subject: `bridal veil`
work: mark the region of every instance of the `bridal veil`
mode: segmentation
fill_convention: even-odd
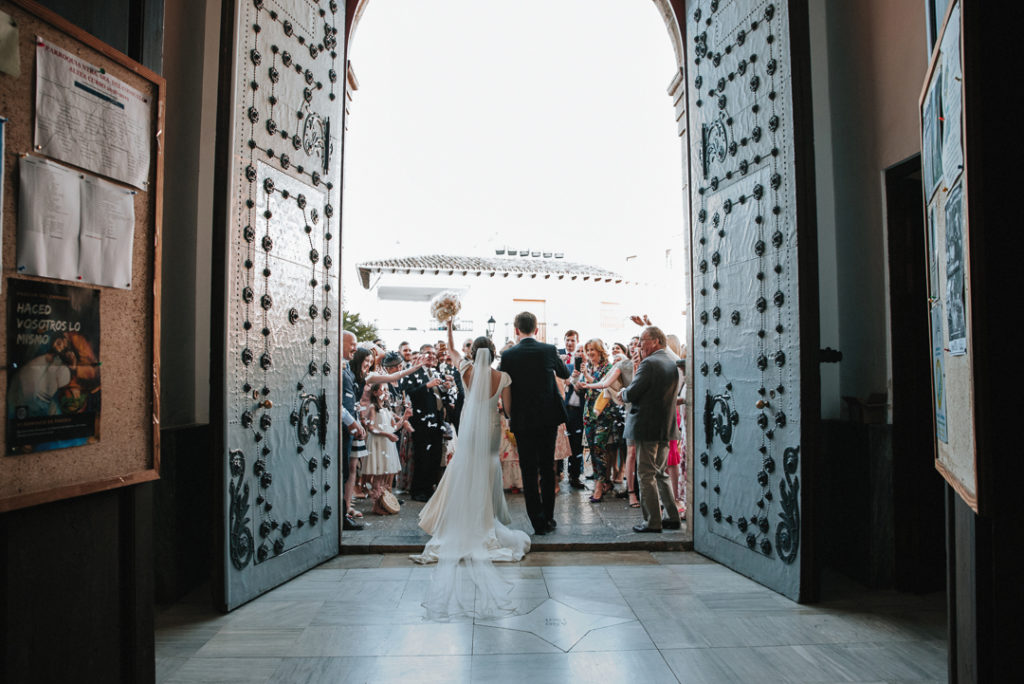
[[[500,466],[496,449],[499,424],[497,414],[497,397],[491,394],[490,351],[485,347],[478,350],[474,361],[474,372],[463,408],[456,451],[434,495],[420,514],[420,526],[433,536],[421,555],[412,558],[421,563],[437,563],[424,605],[430,619],[443,620],[456,616],[490,617],[511,614],[516,608],[509,596],[512,586],[493,565],[492,561],[519,561],[529,549],[530,542],[527,533],[506,527],[509,515],[501,485]]]

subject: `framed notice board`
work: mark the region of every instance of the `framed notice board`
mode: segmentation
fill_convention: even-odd
[[[165,79],[31,0],[0,0],[0,108],[2,277],[0,281],[0,352],[4,360],[0,383],[5,416],[0,425],[0,512],[152,480],[159,476],[159,403],[160,269]]]
[[[983,488],[976,435],[974,374],[973,315],[969,207],[969,183],[965,142],[966,116],[963,59],[962,2],[949,3],[936,39],[920,100],[923,184],[925,197],[926,263],[929,287],[930,339],[933,397],[933,418],[936,449],[936,468],[964,501],[976,512],[981,512]]]

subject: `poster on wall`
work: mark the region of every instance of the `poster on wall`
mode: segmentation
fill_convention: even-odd
[[[6,454],[13,455],[78,446],[98,441],[100,433],[101,389],[99,290],[10,278],[8,282],[8,347],[9,379],[7,393],[7,409]]]
[[[34,148],[37,152],[143,189],[147,187],[151,157],[150,130],[152,118],[152,103],[144,94],[106,72],[38,37],[36,43],[36,94]]]
[[[931,336],[933,351],[932,355],[934,404],[936,437],[944,443],[948,443],[945,397],[945,357],[943,343],[943,308],[941,303],[936,303],[931,310]]]
[[[943,75],[940,71],[936,71],[935,75],[929,86],[924,104],[922,125],[923,129],[923,166],[925,177],[926,198],[930,198],[934,193],[942,179],[943,166],[942,157],[942,119],[941,98]]]
[[[949,342],[949,351],[953,356],[966,354],[967,330],[965,298],[964,225],[962,184],[958,183],[948,194],[945,205],[946,282],[945,302],[947,311]]]

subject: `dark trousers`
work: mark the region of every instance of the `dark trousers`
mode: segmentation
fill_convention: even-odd
[[[581,406],[572,406],[566,405],[568,419],[566,426],[571,454],[567,459],[568,463],[568,474],[570,480],[579,480],[583,471],[583,412]],[[563,461],[559,461],[557,465],[559,473],[562,473],[565,467]]]
[[[413,477],[409,493],[414,496],[430,496],[437,481],[443,450],[443,434],[440,428],[440,418],[423,422],[415,420],[412,424],[414,430],[412,434],[413,444]]]
[[[344,499],[344,486],[347,482],[349,475],[349,467],[352,439],[351,435],[346,428],[343,432],[342,457],[341,471],[342,475],[342,494],[344,510],[347,515],[348,507],[352,503]]]
[[[524,497],[528,515],[535,530],[546,530],[547,522],[553,519],[554,501],[554,452],[558,426],[553,426],[515,432],[515,436],[523,482]],[[540,486],[538,491],[538,473],[540,478]]]

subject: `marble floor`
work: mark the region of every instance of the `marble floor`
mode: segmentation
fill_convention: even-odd
[[[693,552],[624,551],[620,552],[535,552],[519,563],[500,566],[519,608],[515,616],[496,620],[466,619],[445,623],[425,622],[420,604],[432,571],[396,554],[342,555],[327,562],[229,614],[220,614],[209,608],[208,592],[198,592],[181,603],[157,609],[156,641],[158,683],[231,682],[373,682],[615,683],[852,682],[946,682],[945,594],[917,596],[886,591],[868,591],[837,575],[823,580],[823,601],[813,605],[799,605]]]
[[[562,479],[561,490],[555,498],[555,518],[559,525],[553,533],[531,538],[535,551],[597,550],[604,551],[616,550],[681,551],[693,549],[692,536],[688,521],[684,520],[680,530],[666,530],[661,534],[636,534],[631,527],[644,521],[640,509],[628,507],[628,499],[609,495],[600,503],[589,503],[593,482],[587,481],[588,490],[574,490]],[[372,506],[369,500],[356,500],[354,507],[363,515],[364,530],[344,532],[341,539],[342,553],[411,553],[420,551],[429,538],[418,526],[418,515],[424,504],[412,500],[403,493],[398,494],[405,500],[398,515],[382,516],[371,513]],[[527,515],[523,493],[517,491],[505,491],[512,519],[511,527],[529,532],[532,528]],[[620,483],[618,491],[625,491]]]

